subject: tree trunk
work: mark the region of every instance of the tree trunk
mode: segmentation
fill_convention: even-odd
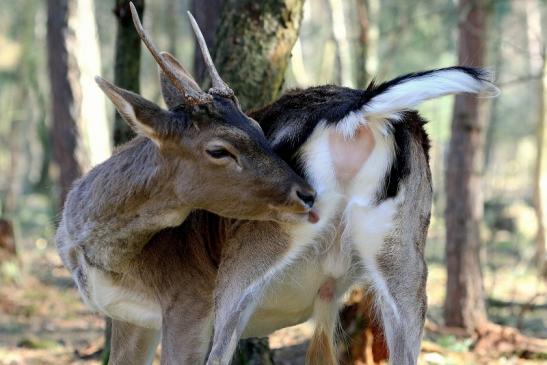
[[[290,58],[292,48],[298,36],[302,16],[303,0],[270,0],[259,2],[248,0],[225,0],[221,18],[216,35],[214,51],[214,60],[221,76],[235,92],[244,110],[252,109],[273,101],[279,94],[283,85],[285,72]],[[233,365],[273,364],[267,339],[251,339],[240,342]]]
[[[447,204],[445,213],[446,229],[447,292],[444,307],[444,319],[448,326],[462,327],[472,333],[487,317],[485,308],[480,260],[480,225],[483,214],[483,203],[481,193],[482,147],[483,128],[479,110],[479,99],[474,96],[460,95],[455,100],[450,142],[446,164],[446,182]],[[458,52],[459,63],[474,66],[482,66],[485,48],[486,6],[485,0],[460,0],[459,5],[461,19],[459,25]]]
[[[76,157],[77,145],[79,137],[76,120],[79,107],[79,89],[75,81],[73,66],[73,61],[67,46],[72,36],[69,32],[69,18],[74,2],[70,0],[48,0],[47,39],[49,76],[51,88],[52,112],[53,121],[52,126],[53,158],[59,170],[60,196],[61,207],[72,183],[81,173],[81,167]]]
[[[140,91],[139,79],[141,54],[141,41],[134,27],[130,10],[129,5],[130,0],[114,0],[115,6],[113,10],[117,20],[117,32],[115,44],[115,54],[114,83],[118,86],[137,93]],[[124,143],[134,137],[134,133],[117,112],[115,112],[114,135],[114,144],[117,145]],[[144,0],[132,0],[141,19],[143,19],[144,7]]]
[[[339,68],[340,81],[343,86],[354,87],[354,80],[352,76],[352,72],[351,57],[349,45],[347,38],[346,23],[344,11],[344,5],[342,0],[329,0],[328,3],[330,8],[330,12],[332,27],[332,34],[336,45]]]
[[[248,0],[226,0],[223,9],[222,15],[216,37],[216,44],[214,54],[214,61],[222,77],[234,90],[244,110],[263,105],[272,101],[278,96],[283,85],[285,71],[289,61],[292,48],[298,36],[302,16],[303,0],[268,0],[260,2]]]
[[[192,0],[192,13],[200,27],[209,49],[215,49],[215,37],[220,21],[219,13],[220,15],[222,8],[223,0]],[[193,66],[193,75],[198,84],[203,85],[208,78],[204,61],[196,41],[195,42],[195,48]]]
[[[544,208],[547,204],[547,198],[545,192],[545,186],[547,183],[545,160],[545,150],[547,147],[545,140],[545,127],[547,123],[547,64],[546,55],[543,53],[543,66],[541,83],[538,95],[540,104],[538,107],[539,117],[537,130],[538,154],[536,164],[536,169],[538,169],[537,176],[535,176],[536,182],[536,192],[535,196],[538,215],[538,227],[536,249],[536,253],[538,268],[541,276],[547,280],[547,241],[545,223],[545,210]]]
[[[545,175],[545,149],[547,145],[545,141],[545,127],[547,116],[546,99],[547,77],[547,66],[542,28],[541,14],[537,12],[537,3],[529,1],[522,5],[526,8],[529,57],[530,74],[540,76],[534,82],[537,88],[537,110],[536,147],[537,153],[534,168],[534,205],[538,226],[536,234],[536,258],[539,271],[543,277],[547,277],[547,262],[546,251],[547,233],[546,229],[545,214],[546,199],[544,187],[547,179]]]
[[[6,219],[0,218],[0,265],[5,262],[9,261],[16,257],[16,249],[14,232],[12,223]]]
[[[355,79],[356,87],[361,88],[365,88],[369,78],[367,72],[368,42],[369,38],[368,34],[369,32],[369,17],[367,0],[355,0],[358,20],[359,35],[355,50]]]
[[[62,205],[73,181],[93,165],[107,158],[110,152],[110,145],[108,127],[105,115],[104,99],[93,81],[93,77],[100,72],[100,58],[92,0],[48,0],[47,42],[48,48],[48,61],[52,100],[52,128],[53,158],[58,167],[61,192],[60,201]]]

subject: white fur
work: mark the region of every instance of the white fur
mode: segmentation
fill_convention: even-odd
[[[477,79],[463,71],[455,69],[437,71],[422,76],[409,79],[393,86],[383,93],[376,96],[358,110],[350,112],[336,124],[336,131],[348,139],[353,137],[358,127],[365,124],[375,125],[382,130],[382,134],[387,135],[389,124],[385,120],[397,121],[401,119],[400,112],[410,110],[426,100],[453,94],[464,93],[481,93],[487,96],[497,96],[500,92],[492,83]],[[280,139],[291,132],[287,126],[277,138]]]
[[[441,70],[405,81],[390,88],[385,92],[378,95],[370,100],[365,106],[363,110],[365,116],[376,116],[389,117],[393,114],[410,109],[427,100],[446,95],[461,93],[476,93],[485,92],[492,96],[498,94],[498,89],[490,82],[478,80],[470,75],[460,70],[454,69]]]
[[[101,270],[91,267],[88,271],[87,289],[89,292],[89,301],[92,301],[93,307],[112,318],[123,321],[128,322],[147,328],[161,329],[161,308],[157,301],[152,300],[142,293],[136,292],[115,284],[112,279],[108,278]]]

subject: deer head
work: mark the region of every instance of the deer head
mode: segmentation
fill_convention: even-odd
[[[184,205],[207,210],[223,216],[247,219],[262,219],[293,222],[307,219],[312,222],[317,221],[317,215],[312,209],[316,192],[272,151],[258,124],[243,113],[233,92],[220,77],[212,61],[200,31],[194,19],[190,17],[212,80],[212,87],[208,92],[204,92],[179,62],[169,54],[158,51],[143,28],[133,4],[130,4],[135,26],[140,36],[159,66],[163,95],[169,110],[162,108],[141,96],[113,85],[100,77],[96,78],[97,83],[113,103],[126,122],[139,134],[151,140],[161,155],[161,170],[175,195]]]

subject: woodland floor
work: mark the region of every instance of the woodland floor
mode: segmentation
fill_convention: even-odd
[[[52,247],[46,240],[38,239],[26,244],[26,248],[19,252],[20,264],[5,264],[1,266],[0,285],[0,365],[85,364],[99,364],[97,352],[101,348],[104,322],[101,317],[90,312],[80,301],[69,276]],[[524,268],[505,264],[508,269],[486,274],[485,285],[490,297],[489,314],[491,319],[501,324],[517,327],[528,336],[547,339],[547,293],[544,284]],[[526,354],[488,355],[488,349],[480,355],[472,351],[473,340],[453,334],[441,334],[427,330],[419,363],[435,365],[450,364],[547,364],[547,347],[544,354],[534,354],[530,360]],[[311,324],[306,324],[276,332],[270,338],[270,343],[275,352],[276,363],[290,365],[303,364],[306,342],[311,333]],[[441,323],[441,311],[444,292],[444,270],[440,264],[431,261],[428,285],[429,302],[428,327],[436,327],[435,323]]]

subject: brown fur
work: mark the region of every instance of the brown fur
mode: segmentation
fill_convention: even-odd
[[[104,297],[96,293],[101,287],[88,287],[97,280],[102,286],[107,281],[109,285],[133,287],[138,292],[150,293],[135,272],[143,269],[139,264],[139,257],[154,234],[165,228],[179,225],[193,209],[204,209],[223,216],[245,219],[270,220],[281,222],[297,222],[306,220],[315,195],[313,189],[273,152],[257,124],[240,111],[236,98],[212,95],[210,103],[191,106],[179,105],[167,111],[136,94],[119,88],[99,78],[97,82],[124,118],[140,135],[115,151],[112,157],[94,168],[75,183],[66,200],[62,218],[56,236],[56,242],[62,260],[73,276],[85,301],[93,307],[107,312],[118,304],[107,292]],[[214,277],[214,270],[200,270],[192,284],[201,282],[209,286]],[[169,284],[172,278],[154,282],[152,277],[148,276],[152,287]],[[204,305],[195,316],[204,315],[210,311],[211,306]],[[210,289],[205,295],[204,302],[211,303]],[[192,256],[198,264],[204,252]],[[190,277],[191,269],[178,283]],[[168,309],[171,304],[162,302]]]

